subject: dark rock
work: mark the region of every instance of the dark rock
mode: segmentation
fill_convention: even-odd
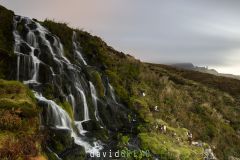
[[[31,30],[35,30],[37,27],[38,26],[34,23],[31,23],[27,25],[30,29]]]
[[[39,59],[44,62],[44,63],[49,65],[53,64],[53,58],[51,54],[49,54],[50,52],[49,48],[47,48],[49,47],[43,44],[40,45],[41,53],[39,56]]]
[[[40,34],[40,32],[36,30],[34,32],[35,35],[39,36]]]
[[[114,131],[121,131],[119,130],[125,131],[129,130],[130,127],[131,129],[131,125],[128,119],[128,115],[130,114],[130,111],[129,111],[125,108],[120,105],[113,102],[108,102],[107,106],[102,103],[98,103],[99,108],[102,108],[100,109],[99,110],[99,114],[103,122],[109,130]]]
[[[40,53],[39,49],[34,49],[34,56],[38,57]]]
[[[48,41],[52,44],[54,43],[54,37],[51,35],[50,34],[46,34],[45,36]]]
[[[21,43],[20,50],[21,53],[29,55],[29,53],[33,50],[25,43]]]
[[[50,82],[52,78],[53,77],[49,75],[51,75],[51,72],[48,66],[42,63],[40,63],[39,68],[39,75],[42,75],[40,76],[39,77],[39,82],[44,83]]]
[[[22,20],[21,19],[21,16],[15,16],[15,20],[18,21]]]
[[[100,130],[101,129],[98,123],[99,122],[97,122],[94,120],[90,120],[82,122],[83,129],[89,131],[93,131]]]
[[[101,65],[100,69],[101,67],[101,70],[105,71],[107,68],[107,66],[103,64],[104,65]]]
[[[66,150],[59,154],[59,158],[60,157],[63,159],[71,160],[86,159],[85,149],[83,147],[73,143],[73,144],[71,148],[67,148]]]

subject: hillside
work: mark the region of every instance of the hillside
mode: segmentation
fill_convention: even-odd
[[[39,128],[44,134],[46,141],[41,143],[41,147],[35,152],[34,156],[43,154],[50,159],[90,159],[91,150],[102,152],[110,150],[115,151],[119,150],[132,153],[127,159],[152,159],[156,158],[163,159],[203,159],[203,157],[213,158],[211,150],[218,159],[228,159],[232,157],[240,157],[240,84],[239,80],[192,71],[179,69],[159,64],[143,63],[131,56],[115,50],[98,37],[81,30],[69,28],[66,24],[46,20],[42,22],[18,16],[14,16],[13,12],[0,7],[0,72],[1,84],[8,86],[8,91],[0,90],[0,102],[6,98],[18,98],[16,102],[25,100],[30,95],[19,92],[15,92],[16,84],[27,90],[27,86],[36,94],[31,100],[29,107],[33,109],[37,106],[41,109],[37,111],[41,116],[41,123],[44,127]],[[7,140],[6,136],[1,136],[9,132],[16,135],[15,126],[8,128],[11,124],[0,124],[0,158],[12,158],[12,151],[3,155],[3,146]],[[7,105],[0,103],[0,114],[7,115],[15,105],[10,104],[11,100],[6,100]],[[23,158],[28,154],[24,152],[17,158]],[[22,130],[23,135],[31,135],[28,131]],[[25,109],[25,105],[19,103],[18,108]],[[141,153],[148,150],[149,154],[145,157]],[[25,116],[26,121],[35,122],[29,117]],[[189,141],[188,133],[192,133],[193,139]],[[17,80],[21,82],[13,82],[9,80]],[[39,125],[36,121],[35,126]],[[133,155],[134,151],[138,154]]]
[[[201,67],[195,66],[191,63],[175,63],[177,64],[173,64],[169,65],[172,66],[176,68],[190,70],[197,71],[199,72],[212,74],[218,76],[231,78],[235,79],[240,80],[240,76],[239,75],[227,74],[217,72],[215,69],[209,69],[206,67]]]

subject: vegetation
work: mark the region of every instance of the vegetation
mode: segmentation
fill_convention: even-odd
[[[71,105],[71,103],[70,105],[67,101],[63,101],[65,102],[59,104],[68,114],[71,119],[75,118],[74,117],[73,113],[73,109]]]
[[[175,157],[188,159],[192,156],[198,157],[198,154],[203,153],[203,147],[195,148],[191,145],[187,145],[187,140],[183,138],[183,144],[177,145],[177,141],[173,141],[170,135],[157,134],[151,127],[158,119],[165,121],[168,126],[178,131],[178,128],[186,128],[193,133],[193,139],[196,141],[202,141],[207,143],[212,147],[218,158],[222,159],[226,159],[231,155],[239,157],[240,140],[238,133],[240,128],[239,109],[239,97],[238,97],[240,81],[229,78],[219,77],[213,75],[191,71],[179,70],[167,66],[143,63],[130,56],[117,51],[110,47],[97,36],[93,36],[86,32],[78,30],[75,30],[77,34],[78,40],[81,44],[83,56],[87,58],[89,64],[97,68],[102,75],[107,75],[118,96],[123,103],[136,112],[142,121],[139,125],[139,137],[141,141],[142,147],[150,149],[152,153],[159,154],[164,148],[171,152],[163,153]],[[57,31],[57,24],[51,31],[55,34]],[[165,140],[167,144],[160,143],[161,140]],[[61,40],[65,42],[64,37]],[[178,133],[181,135],[186,133]],[[157,105],[157,110],[154,109]],[[159,150],[153,149],[158,148]]]
[[[106,75],[114,88],[121,102],[127,106],[138,115],[138,129],[136,133],[140,141],[141,148],[150,150],[152,155],[169,157],[167,159],[200,159],[203,154],[205,148],[210,146],[219,159],[227,159],[231,156],[240,157],[240,107],[240,81],[231,78],[221,77],[199,72],[182,70],[163,65],[143,63],[129,55],[124,54],[115,50],[98,37],[77,29],[73,30],[63,23],[57,23],[46,19],[42,24],[48,28],[52,33],[58,36],[63,44],[66,57],[74,62],[72,39],[72,34],[74,30],[77,34],[77,39],[80,43],[83,55],[87,60],[88,64],[98,71],[92,73],[88,78],[93,82],[97,89],[99,95],[103,97],[104,91],[102,80]],[[26,156],[35,156],[41,152],[39,145],[41,142],[37,135],[38,121],[37,116],[38,110],[36,106],[34,98],[31,92],[19,82],[0,80],[0,111],[1,118],[0,129],[0,154],[3,158],[16,156],[21,157]],[[10,33],[12,24],[12,13],[1,7],[0,10],[0,56],[5,58],[0,61],[0,77],[6,77],[6,60],[11,56],[13,39]],[[119,133],[119,148],[126,148],[131,138],[124,133]],[[187,131],[193,133],[193,141],[202,142],[202,146],[197,146],[190,144],[186,135]],[[69,104],[63,101],[61,105],[68,113],[72,117],[73,113]],[[61,151],[65,144],[71,145],[70,141],[57,145],[58,141],[54,141],[55,147],[57,151]],[[45,93],[51,100],[52,96],[53,89],[50,85]],[[163,132],[158,129],[161,124],[167,126],[167,131]],[[18,148],[31,148],[29,152],[21,151]],[[29,138],[29,143],[22,143]],[[7,140],[10,136],[11,141]]]
[[[41,154],[41,145],[43,141],[43,137],[39,129],[39,121],[38,114],[39,111],[36,105],[36,102],[33,95],[29,89],[25,86],[19,82],[13,81],[8,81],[0,80],[0,159],[6,159],[10,160],[21,159],[27,159],[35,157],[45,159]]]
[[[238,93],[240,92],[240,87],[239,80],[233,78],[229,78],[221,76],[218,76],[206,73],[199,72],[195,71],[179,69],[172,67],[164,65],[154,64],[148,64],[153,67],[152,68],[152,69],[163,68],[167,69],[169,71],[173,72],[178,75],[184,78],[191,80],[196,81],[209,87],[226,92],[238,98],[238,99],[240,98]]]

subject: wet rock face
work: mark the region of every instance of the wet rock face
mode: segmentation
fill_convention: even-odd
[[[31,49],[26,43],[21,43],[20,48],[20,52],[24,54],[29,55],[32,50]]]
[[[71,160],[82,158],[84,159],[86,156],[84,149],[84,148],[74,143],[74,139],[71,136],[71,134],[69,130],[60,129],[48,128],[48,136],[49,134],[47,141],[48,146],[52,152],[57,153],[58,157],[64,159],[73,159]]]
[[[118,104],[116,104],[112,102],[108,102],[108,104],[104,105],[99,104],[99,105],[101,108],[101,110],[99,110],[100,117],[101,117],[104,124],[112,131],[117,131],[121,130],[125,128],[130,128],[130,123],[128,119],[128,114],[131,114],[130,111],[128,111],[124,108]]]
[[[88,120],[90,121],[84,121],[82,124],[84,130],[92,132],[96,131],[101,130],[100,126],[98,122],[93,120]]]

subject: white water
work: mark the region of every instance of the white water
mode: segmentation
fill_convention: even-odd
[[[83,100],[84,110],[84,121],[86,121],[90,120],[89,116],[89,112],[87,102],[86,97],[83,91],[84,90],[82,90],[79,88],[76,89],[79,91],[79,92],[81,96],[82,102]]]
[[[98,101],[96,90],[93,84],[91,83],[93,82],[89,82],[90,86],[91,93],[93,104],[94,104],[95,110],[94,114],[97,121],[100,121],[100,118],[98,112],[97,99]]]
[[[17,80],[19,80],[19,74],[20,70],[19,72],[20,68],[20,48],[21,38],[18,32],[18,31],[15,30],[13,33],[15,41],[14,47],[14,51],[16,55],[17,53],[17,78],[16,76]],[[14,26],[17,27],[17,23],[18,22],[14,21]]]
[[[80,89],[81,83],[77,74],[81,72],[78,70],[77,65],[74,69],[74,66],[64,55],[64,50],[59,38],[53,35],[46,29],[38,23],[33,21],[28,18],[20,18],[26,21],[25,27],[29,29],[26,39],[26,41],[22,38],[16,29],[18,21],[14,20],[14,25],[15,29],[13,32],[15,40],[14,52],[17,54],[17,80],[23,81],[27,84],[33,84],[37,83],[40,85],[42,83],[38,82],[39,78],[39,70],[40,64],[46,65],[46,64],[39,59],[39,55],[41,55],[41,51],[39,45],[38,39],[40,39],[42,44],[44,44],[50,51],[46,53],[53,58],[53,61],[58,65],[54,67],[47,65],[50,71],[49,79],[50,76],[54,77],[51,82],[55,84],[66,99],[69,100],[73,108],[73,112],[76,117],[76,107],[78,107],[76,100],[81,98],[84,108],[84,114],[83,121],[72,121],[69,116],[68,113],[59,106],[53,101],[49,100],[44,97],[39,93],[35,92],[36,98],[47,105],[47,116],[44,118],[47,124],[55,127],[61,129],[67,129],[71,131],[71,134],[75,141],[75,143],[80,145],[84,147],[87,153],[96,153],[103,148],[98,141],[91,143],[86,140],[82,136],[78,136],[74,130],[73,131],[72,125],[76,125],[81,135],[84,135],[87,131],[84,130],[82,126],[82,122],[90,120],[88,106],[85,94],[83,89]],[[63,74],[64,70],[63,69],[65,65],[68,68],[70,68],[68,71],[72,74],[76,75],[72,81],[72,83],[76,83],[76,86],[74,90],[80,93],[75,98],[71,91],[68,96],[64,95],[64,94],[61,88],[61,81],[59,77]],[[30,55],[20,53],[20,49],[21,43],[25,43],[31,50]],[[86,61],[83,58],[78,50],[79,50],[75,40],[74,42],[75,46],[75,52],[79,57],[82,61],[84,65],[87,65]],[[54,40],[52,45],[46,38],[46,33],[52,36]],[[34,30],[30,30],[30,28],[26,25],[33,23],[37,26]],[[40,50],[38,55],[34,55],[34,50],[36,49]],[[25,68],[29,69],[25,74]],[[39,34],[34,35],[36,30]],[[22,75],[19,77],[20,70]],[[24,62],[27,61],[28,63]],[[71,73],[70,70],[72,69]]]
[[[47,111],[47,115],[48,114],[46,118],[47,118],[47,124],[52,125],[58,128],[60,128],[72,130],[71,124],[71,120],[69,116],[66,112],[65,110],[64,110],[53,101],[47,99],[40,94],[39,93],[35,93],[35,96],[39,102],[43,102],[48,105]]]
[[[110,85],[112,84],[108,83],[110,91],[111,96],[115,103],[117,103],[116,96],[115,98],[114,88]]]
[[[38,46],[37,47],[37,42],[35,34],[33,33],[34,32],[29,29],[29,32],[27,34],[27,41],[32,47],[37,48]]]
[[[74,114],[75,114],[76,102],[74,97],[71,93],[69,96],[70,105],[71,104],[73,108],[72,107],[73,113]]]
[[[76,40],[77,37],[75,36],[77,36],[75,31],[74,30],[72,38],[73,44],[74,52],[77,56],[83,63],[84,65],[88,65],[87,64],[82,55],[80,52],[78,45],[78,42]]]
[[[36,97],[38,101],[46,103],[48,105],[47,112],[48,116],[46,116],[51,118],[51,120],[47,118],[47,124],[50,125],[54,125],[56,128],[61,129],[67,129],[71,131],[71,135],[74,139],[74,141],[75,143],[84,147],[86,153],[98,154],[99,150],[103,149],[102,145],[97,141],[92,144],[94,145],[91,145],[87,142],[85,141],[75,133],[71,125],[71,120],[67,112],[64,110],[53,101],[51,100],[49,100],[42,96],[41,94],[35,93],[35,97]],[[83,131],[84,131],[82,128],[80,129]]]

